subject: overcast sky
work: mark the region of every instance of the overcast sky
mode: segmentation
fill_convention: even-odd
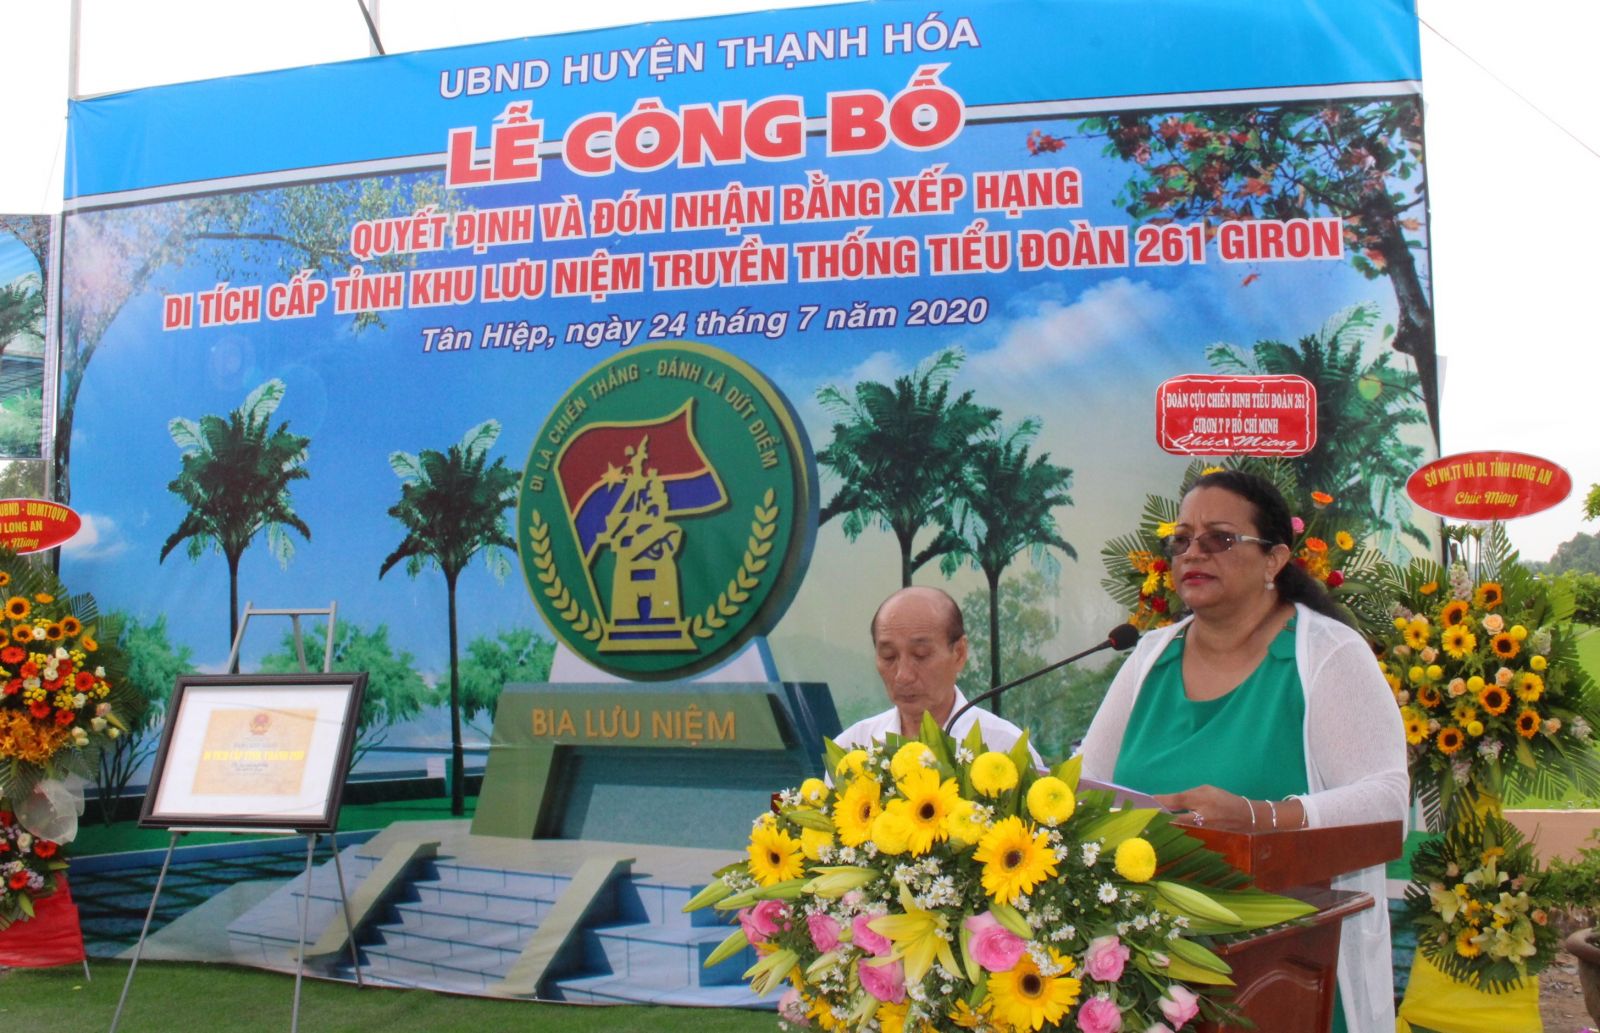
[[[1512,450],[1543,456],[1568,468],[1576,489],[1565,503],[1545,513],[1510,522],[1511,535],[1528,559],[1543,559],[1578,530],[1600,530],[1581,521],[1581,496],[1600,476],[1600,427],[1594,397],[1597,377],[1594,260],[1584,241],[1600,234],[1600,209],[1583,189],[1600,175],[1600,121],[1591,41],[1600,36],[1600,5],[1562,0],[1524,0],[1513,8],[1487,0],[1430,0],[1420,3],[1437,344],[1445,363],[1442,393],[1443,451]],[[158,84],[355,58],[372,52],[356,0],[284,0],[255,4],[209,0],[84,0],[77,88],[86,96]],[[0,96],[5,97],[5,149],[0,154],[0,212],[47,212],[59,210],[69,75],[68,0],[12,1],[0,6],[0,37],[8,42],[0,71]],[[587,0],[580,4],[531,4],[516,0],[375,0],[385,49],[396,52],[613,25],[801,4],[705,0]]]

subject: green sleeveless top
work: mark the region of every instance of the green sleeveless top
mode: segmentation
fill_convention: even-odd
[[[1214,700],[1192,701],[1185,696],[1181,665],[1185,634],[1177,635],[1150,669],[1132,710],[1113,775],[1115,783],[1148,793],[1175,793],[1207,783],[1254,800],[1274,800],[1308,791],[1304,745],[1305,698],[1295,658],[1294,618],[1274,638],[1262,663],[1235,689]],[[1347,1029],[1340,1000],[1334,999],[1332,1033],[1343,1033]]]

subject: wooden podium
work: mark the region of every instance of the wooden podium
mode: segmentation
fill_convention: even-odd
[[[1403,851],[1403,824],[1396,822],[1287,831],[1254,832],[1230,826],[1186,827],[1187,831],[1252,879],[1259,888],[1300,899],[1319,909],[1306,923],[1271,930],[1221,946],[1216,952],[1233,967],[1236,1006],[1260,1033],[1328,1033],[1332,1017],[1341,924],[1345,917],[1385,903],[1364,893],[1331,890],[1332,878],[1399,858]],[[1244,1027],[1204,1022],[1197,1028],[1205,1033],[1227,1033]]]

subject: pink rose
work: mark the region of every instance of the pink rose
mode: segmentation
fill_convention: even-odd
[[[1163,1023],[1158,1022],[1151,1025],[1144,1033],[1175,1033],[1172,1029]]]
[[[1090,942],[1084,956],[1085,971],[1093,979],[1105,982],[1115,982],[1120,979],[1125,966],[1131,955],[1131,950],[1114,935],[1109,935],[1096,938]]]
[[[869,922],[885,916],[885,912],[876,911],[859,914],[852,920],[852,936],[854,945],[864,951],[875,956],[884,956],[892,952],[892,943],[888,938],[870,929]]]
[[[1291,525],[1293,533],[1297,535],[1303,532],[1305,528],[1305,523],[1300,517],[1296,516],[1291,518]]]
[[[1168,987],[1166,994],[1158,1003],[1161,1012],[1174,1029],[1180,1028],[1198,1014],[1197,995],[1181,984],[1174,984]]]
[[[990,911],[968,917],[963,924],[970,934],[969,949],[972,957],[988,972],[1004,972],[1012,969],[1025,951],[1024,941],[1001,925]]]
[[[1077,1026],[1085,1033],[1118,1033],[1122,1027],[1121,1010],[1115,1002],[1105,995],[1098,995],[1081,1004],[1077,1018]]]
[[[839,945],[840,924],[832,917],[822,913],[815,913],[807,916],[807,926],[813,943],[820,952],[829,952]]]
[[[756,904],[753,908],[743,909],[738,912],[738,919],[751,945],[763,942],[779,931],[789,928],[788,909],[782,901],[768,900]]]
[[[799,990],[791,986],[782,994],[777,1003],[777,1009],[780,1016],[786,1022],[802,1027],[810,1027],[810,1022],[806,1006],[801,997]]]
[[[857,966],[861,987],[874,998],[887,1003],[899,1003],[905,1000],[904,972],[902,963],[898,960],[888,961],[864,960]]]

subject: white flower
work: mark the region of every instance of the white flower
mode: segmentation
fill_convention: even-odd
[[[1099,901],[1106,903],[1114,903],[1118,898],[1118,892],[1116,886],[1110,881],[1102,882],[1098,889],[1097,894]]]
[[[31,846],[34,838],[29,833],[23,832],[17,838],[17,845],[20,851],[26,852]]]
[[[1101,846],[1099,841],[1086,842],[1082,846],[1082,853],[1083,865],[1086,867],[1091,867],[1095,865],[1101,851]]]
[[[42,627],[34,627],[32,630],[32,638],[37,641],[43,640],[47,637],[45,629]]]
[[[1585,719],[1581,717],[1574,717],[1569,727],[1571,732],[1574,737],[1580,740],[1587,740],[1590,736],[1592,731],[1591,727]]]
[[[92,730],[98,733],[105,731],[107,724],[106,720],[101,717],[93,717],[90,722]]]

